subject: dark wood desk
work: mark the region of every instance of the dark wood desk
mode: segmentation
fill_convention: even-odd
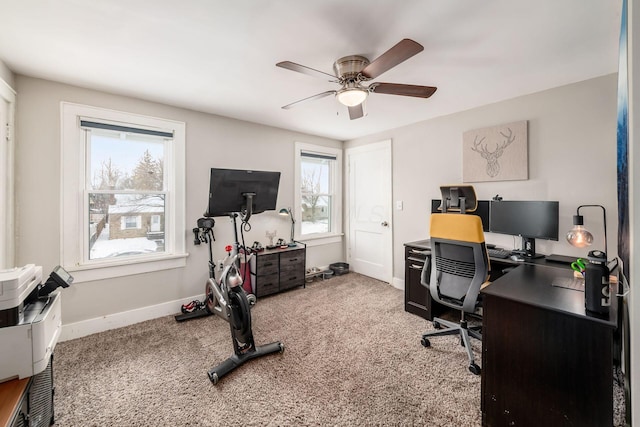
[[[614,333],[617,327],[617,299],[613,297],[609,315],[597,316],[585,312],[584,292],[552,286],[555,278],[572,276],[572,270],[542,265],[526,264],[518,267],[498,279],[483,290],[482,393],[481,397],[482,421],[484,426],[540,426],[610,426],[613,422],[613,387]]]
[[[420,280],[423,266],[430,253],[431,246],[429,238],[417,241],[411,242],[404,244],[405,248],[405,311],[415,314],[427,320],[433,320],[433,316],[438,316],[448,309],[432,299],[428,288],[422,285]],[[495,280],[504,274],[508,269],[517,267],[524,264],[546,265],[558,267],[569,268],[569,265],[556,262],[548,261],[544,258],[540,258],[523,261],[514,261],[508,258],[490,258],[491,268],[491,275],[490,280]]]

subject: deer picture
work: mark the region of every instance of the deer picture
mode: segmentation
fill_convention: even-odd
[[[509,134],[506,134],[501,131],[499,132],[505,139],[500,143],[496,143],[496,147],[493,151],[489,151],[485,142],[484,144],[485,136],[478,141],[478,135],[476,135],[471,150],[478,153],[487,161],[486,170],[487,175],[493,178],[499,174],[500,170],[500,165],[498,162],[499,158],[503,155],[505,149],[515,141],[515,136],[513,133],[511,128],[507,128]]]

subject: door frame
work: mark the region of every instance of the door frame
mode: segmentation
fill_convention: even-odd
[[[352,259],[351,250],[351,223],[350,219],[351,211],[351,188],[350,159],[352,154],[383,149],[388,149],[389,155],[389,192],[388,196],[389,240],[388,256],[384,263],[389,266],[386,270],[387,279],[386,282],[393,286],[393,235],[394,237],[393,229],[394,225],[393,218],[393,173],[392,150],[392,139],[387,139],[381,141],[345,149],[345,157],[344,166],[345,170],[344,177],[344,192],[345,196],[344,211],[345,249],[347,262],[351,263]]]

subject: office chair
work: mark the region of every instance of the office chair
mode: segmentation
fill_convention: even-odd
[[[429,337],[459,334],[461,338],[461,344],[466,348],[469,360],[469,370],[479,376],[481,369],[474,361],[469,336],[481,340],[480,327],[469,327],[464,314],[474,313],[479,306],[479,294],[481,287],[488,279],[489,263],[481,220],[478,216],[458,213],[437,213],[431,215],[430,225],[431,253],[424,265],[421,277],[421,284],[429,288],[431,297],[442,305],[461,311],[461,319],[459,323],[452,322],[439,318],[434,318],[433,323],[437,330],[424,333],[421,342],[424,347],[430,347]],[[433,276],[429,278],[432,262],[435,267]]]

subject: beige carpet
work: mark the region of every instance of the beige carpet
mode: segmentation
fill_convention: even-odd
[[[480,405],[480,377],[468,372],[466,356],[456,337],[432,339],[432,348],[426,349],[420,345],[420,333],[432,327],[430,323],[403,310],[403,292],[383,283],[351,273],[259,300],[252,311],[254,337],[258,345],[279,340],[285,344],[285,351],[251,361],[225,377],[215,386],[208,380],[207,371],[232,354],[229,325],[216,315],[179,323],[169,316],[59,344],[56,348],[54,365],[56,426],[185,426],[264,425],[282,426],[327,425],[348,426],[359,425],[479,426],[481,422]],[[480,342],[473,344],[480,365]]]

